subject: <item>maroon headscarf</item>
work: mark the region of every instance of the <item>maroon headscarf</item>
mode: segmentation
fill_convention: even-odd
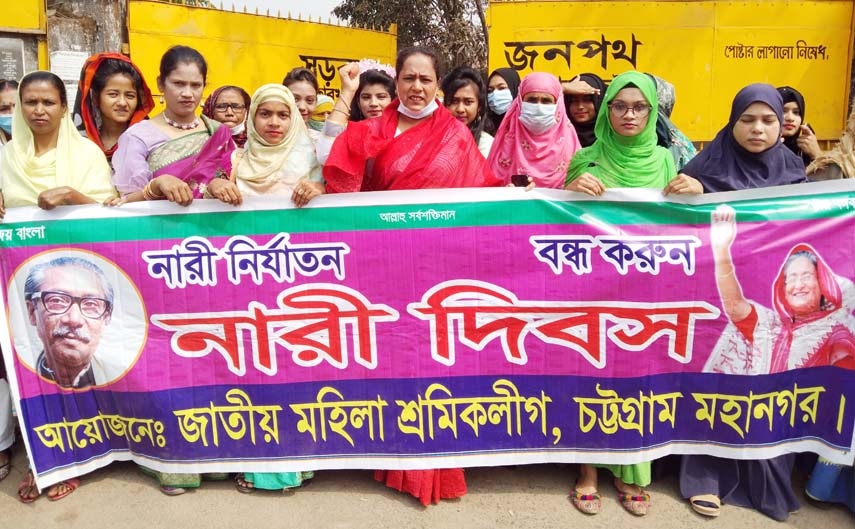
[[[244,101],[248,117],[249,113],[249,109],[251,102],[251,97],[245,90],[237,86],[229,85],[225,85],[213,91],[206,100],[202,108],[202,114],[211,119],[216,120],[214,116],[214,107],[221,93],[228,90],[236,91],[240,93]],[[246,126],[243,131],[237,134],[232,135],[233,141],[238,148],[243,148],[247,140]]]

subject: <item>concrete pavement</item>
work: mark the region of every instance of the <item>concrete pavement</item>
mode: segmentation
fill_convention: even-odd
[[[599,475],[604,504],[601,514],[588,517],[574,510],[567,496],[576,476],[576,465],[540,465],[471,469],[466,472],[470,492],[464,498],[424,508],[414,499],[373,481],[371,471],[321,471],[310,485],[291,494],[258,491],[249,495],[238,493],[231,482],[204,482],[202,487],[174,499],[161,494],[152,479],[140,473],[132,463],[117,463],[83,477],[81,488],[63,500],[52,503],[44,496],[30,506],[18,502],[16,492],[27,466],[21,445],[16,446],[11,475],[0,484],[0,526],[4,529],[61,529],[92,528],[152,529],[190,526],[205,529],[271,529],[275,528],[384,529],[417,528],[494,529],[507,528],[560,529],[581,528],[684,529],[688,528],[723,529],[795,528],[804,529],[855,529],[855,516],[841,506],[824,511],[807,504],[781,524],[754,511],[725,505],[719,519],[706,519],[694,513],[679,495],[674,477],[653,482],[651,513],[637,519],[622,509],[604,472]]]

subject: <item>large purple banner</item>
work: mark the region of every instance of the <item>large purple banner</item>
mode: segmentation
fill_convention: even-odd
[[[508,189],[373,193],[323,197],[302,211],[259,199],[234,208],[198,200],[185,209],[169,204],[10,210],[0,230],[2,292],[7,306],[2,345],[32,462],[41,486],[120,460],[133,460],[157,470],[180,472],[305,470],[331,468],[421,468],[547,462],[635,463],[671,453],[704,453],[741,458],[767,457],[790,451],[815,451],[836,462],[852,463],[855,422],[855,242],[855,188],[846,182],[704,196],[689,202],[668,201],[651,190],[610,191],[598,200],[558,191]]]

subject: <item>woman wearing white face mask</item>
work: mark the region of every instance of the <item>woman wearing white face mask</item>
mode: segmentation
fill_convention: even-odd
[[[562,188],[568,165],[573,155],[581,146],[574,128],[568,119],[564,105],[557,103],[562,96],[562,88],[558,79],[552,74],[535,72],[527,76],[520,85],[520,96],[513,101],[496,135],[488,161],[495,174],[506,184],[510,182],[512,175],[522,174],[531,178],[538,187]]]
[[[520,78],[516,70],[509,68],[500,68],[493,71],[488,78],[487,89],[487,114],[488,120],[485,126],[485,131],[494,136],[499,128],[511,104],[518,94],[520,85]]]
[[[323,170],[328,193],[434,188],[488,187],[500,184],[478,150],[469,130],[436,101],[439,77],[436,54],[428,49],[415,47],[401,50],[396,61],[396,91],[399,97],[386,107],[380,117],[349,124],[346,130],[336,138]],[[346,102],[339,99],[334,110],[338,114],[348,114]]]
[[[337,137],[323,169],[327,192],[338,193],[366,191],[407,190],[496,186],[498,182],[478,150],[470,131],[436,100],[439,75],[436,54],[427,48],[413,47],[400,50],[396,63],[396,91],[398,96],[378,117],[349,124],[343,133]],[[441,469],[376,471],[375,479],[418,498],[424,505],[462,496],[467,491],[463,470],[459,468]],[[347,101],[339,99],[335,106],[336,114],[349,114]],[[352,82],[356,77],[355,72],[344,73]]]

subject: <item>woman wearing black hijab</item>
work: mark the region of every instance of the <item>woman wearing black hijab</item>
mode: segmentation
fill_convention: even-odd
[[[777,90],[769,84],[752,84],[739,91],[734,99],[729,122],[706,148],[684,167],[682,172],[699,180],[707,192],[730,191],[792,184],[806,181],[804,162],[780,142],[783,119],[783,101]],[[778,521],[784,521],[789,514],[799,508],[799,502],[792,491],[791,476],[796,454],[785,455],[763,460],[735,460],[702,455],[689,455],[682,458],[680,473],[680,488],[683,496],[699,514],[712,517],[720,515],[721,503],[753,508]],[[732,370],[726,373],[736,375],[747,374]]]
[[[596,139],[594,128],[599,110],[607,87],[600,77],[592,73],[586,73],[578,76],[579,80],[583,81],[599,92],[588,94],[575,94],[565,93],[563,97],[568,117],[575,128],[582,147],[587,147],[593,144]]]
[[[521,81],[517,71],[511,68],[500,68],[493,71],[488,78],[487,91],[487,103],[488,109],[487,114],[489,121],[485,129],[490,135],[495,135],[511,103],[517,96]]]
[[[772,85],[757,83],[744,88],[735,96],[729,121],[708,146],[684,167],[681,172],[698,179],[704,187],[705,192],[729,191],[806,182],[804,162],[780,142],[783,119],[783,105],[781,96]]]
[[[805,101],[803,95],[797,90],[788,86],[783,86],[777,88],[783,100],[783,108],[782,135],[786,146],[793,152],[802,159],[806,166],[822,153],[813,130],[804,120],[805,114]]]

